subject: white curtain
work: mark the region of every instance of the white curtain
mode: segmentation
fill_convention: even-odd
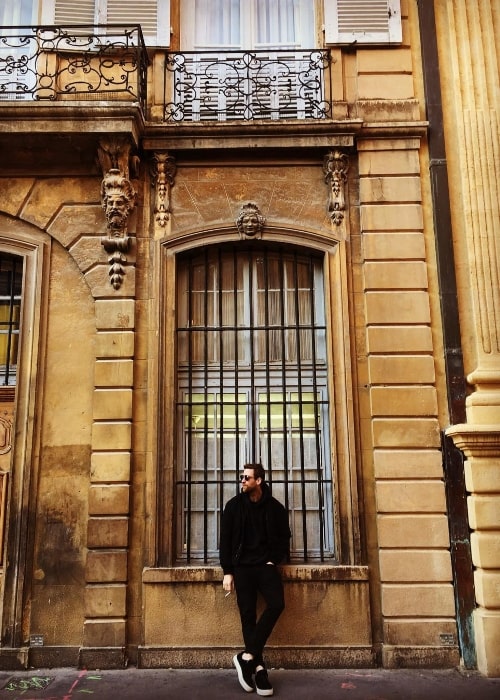
[[[31,24],[34,19],[34,5],[36,0],[4,0],[0,5],[0,27],[11,26],[27,25]]]
[[[301,5],[307,5],[303,0],[255,0],[255,48],[263,47],[268,48],[293,48],[305,46],[309,49],[312,45],[312,38],[310,46],[301,39],[304,32],[307,36],[308,27],[303,25],[300,21],[300,15]],[[313,4],[309,2],[311,21],[312,28]]]
[[[240,29],[240,10],[241,0],[196,0],[195,9],[195,49],[226,47],[224,48],[240,48],[241,44]]]
[[[195,0],[194,17],[183,17],[183,22],[194,22],[194,50],[224,47],[229,49],[274,48],[314,48],[314,3],[309,0]],[[187,12],[190,2],[183,2],[183,12]]]

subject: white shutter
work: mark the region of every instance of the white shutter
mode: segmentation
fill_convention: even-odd
[[[95,20],[95,0],[80,0],[76,3],[75,0],[55,0],[53,23],[57,25],[93,24]]]
[[[167,47],[170,42],[170,0],[46,0],[43,6],[42,19],[43,23],[60,25],[91,24],[95,22],[103,24],[140,24],[147,44]]]
[[[402,39],[400,0],[324,0],[325,40],[326,44],[371,44],[400,43]]]
[[[147,45],[168,46],[170,42],[170,0],[107,0],[106,24],[140,24]]]

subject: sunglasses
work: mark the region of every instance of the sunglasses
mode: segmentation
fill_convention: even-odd
[[[243,474],[240,477],[240,481],[244,481],[247,482],[251,479],[254,479],[255,477]]]

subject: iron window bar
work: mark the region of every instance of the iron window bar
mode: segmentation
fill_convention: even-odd
[[[179,453],[175,489],[179,519],[177,560],[184,563],[211,562],[216,556],[216,537],[221,509],[228,498],[239,491],[237,476],[245,462],[262,461],[266,469],[268,484],[296,520],[292,528],[299,543],[293,559],[322,561],[333,558],[333,491],[328,455],[328,400],[326,384],[325,322],[319,309],[323,304],[323,291],[317,296],[318,257],[265,249],[250,253],[219,248],[215,253],[209,250],[184,257],[185,272],[177,331],[177,346],[180,397],[177,402]]]
[[[4,253],[0,253],[0,386],[11,386],[16,384],[18,345],[19,340],[21,300],[23,269],[23,258]]]

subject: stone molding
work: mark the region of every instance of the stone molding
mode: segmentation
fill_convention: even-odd
[[[452,438],[455,445],[464,453],[467,458],[488,457],[498,458],[500,454],[500,426],[495,424],[481,426],[469,424],[458,424],[448,428],[445,433]]]

